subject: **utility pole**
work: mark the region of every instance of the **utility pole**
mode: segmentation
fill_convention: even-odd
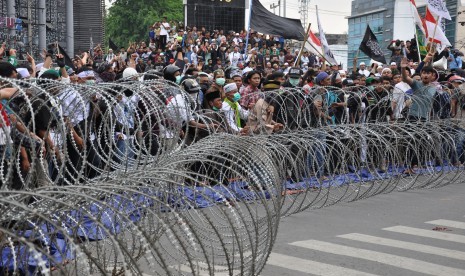
[[[29,52],[32,56],[34,54],[33,51],[33,47],[32,22],[32,0],[28,0],[27,2],[28,20],[28,42]]]
[[[66,40],[66,45],[67,53],[70,57],[74,57],[74,15],[73,4],[73,0],[67,0],[65,5],[66,9],[66,35],[67,33]]]
[[[277,7],[279,12],[279,16],[281,15],[280,6],[280,1],[282,0],[278,0],[278,3],[276,4],[274,3],[270,5],[270,9],[273,9],[274,14],[276,14],[276,9]]]
[[[303,26],[305,29],[308,25],[308,5],[310,1],[311,0],[300,0],[300,4],[299,8],[300,18]]]
[[[286,0],[283,0],[283,17],[286,17]]]
[[[16,16],[15,1],[13,0],[8,0],[6,1],[7,17],[14,18],[13,20],[16,20]],[[16,21],[15,21],[13,26],[12,27],[8,32],[9,32],[10,38],[8,42],[8,44],[12,43],[14,41],[13,37],[15,36],[16,32]]]
[[[47,48],[46,36],[47,32],[46,27],[46,0],[38,0],[38,11],[37,9],[38,15],[38,30],[39,38],[38,42],[39,42],[38,46],[39,52]]]

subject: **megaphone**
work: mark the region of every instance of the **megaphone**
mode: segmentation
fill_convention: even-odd
[[[446,57],[442,57],[441,59],[433,63],[433,68],[435,68],[435,69],[444,71],[447,70],[447,59]]]

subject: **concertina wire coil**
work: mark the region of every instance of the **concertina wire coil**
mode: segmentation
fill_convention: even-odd
[[[2,134],[5,142],[1,154],[0,225],[1,273],[7,275],[25,274],[29,275],[140,275],[144,273],[159,275],[214,275],[221,272],[230,275],[258,275],[273,247],[281,217],[311,209],[368,198],[383,193],[440,187],[452,183],[462,183],[463,166],[453,165],[462,160],[465,131],[464,123],[460,119],[433,120],[410,122],[387,122],[385,113],[392,97],[392,93],[377,102],[371,110],[363,109],[361,96],[373,92],[366,88],[351,88],[317,87],[309,94],[296,89],[260,93],[260,97],[282,104],[278,111],[285,129],[270,135],[262,132],[236,136],[219,130],[227,126],[206,129],[201,140],[197,131],[182,121],[182,113],[193,113],[195,119],[206,124],[212,123],[212,117],[196,108],[197,103],[179,87],[162,79],[152,78],[144,81],[129,81],[89,86],[39,80],[19,81],[0,78],[1,88],[14,87],[20,88],[13,98],[3,103],[11,118],[11,125],[2,117]],[[325,96],[329,91],[337,93],[343,101],[351,102],[352,113],[344,107],[341,117],[344,123],[336,125],[315,125],[315,95]],[[47,148],[30,133],[45,133],[54,139],[55,150]],[[166,104],[166,98],[178,95],[184,100],[173,107]],[[28,172],[24,170],[21,155],[25,150],[31,162]],[[415,174],[404,174],[405,169],[416,160]],[[422,97],[412,96],[409,101],[424,105]],[[329,114],[330,107],[323,105],[321,111]]]

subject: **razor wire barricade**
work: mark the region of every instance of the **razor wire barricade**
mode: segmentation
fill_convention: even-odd
[[[66,84],[44,80],[16,81],[2,79],[2,87],[18,87],[19,91],[2,105],[9,116],[2,116],[1,171],[0,266],[3,274],[47,274],[51,272],[66,275],[145,273],[162,275],[227,273],[231,275],[257,275],[263,267],[275,241],[280,218],[307,209],[363,199],[382,193],[420,188],[432,188],[462,181],[463,162],[464,125],[461,120],[408,120],[408,106],[425,100],[414,95],[408,98],[402,113],[393,114],[392,101],[397,100],[389,89],[316,87],[307,94],[298,89],[263,92],[259,96],[266,104],[257,114],[256,127],[237,135],[229,133],[224,121],[215,121],[211,111],[196,111],[197,101],[173,84],[145,74],[142,81],[128,81],[91,86]],[[203,122],[206,128],[198,129],[189,126],[188,119]],[[282,128],[269,128],[274,123],[283,124]],[[266,115],[273,115],[273,120],[265,120]]]

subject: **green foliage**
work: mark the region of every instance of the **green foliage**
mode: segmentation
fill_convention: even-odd
[[[111,38],[119,47],[127,47],[129,41],[148,41],[149,26],[153,25],[156,21],[160,21],[164,15],[166,16],[168,21],[174,20],[178,22],[183,20],[183,7],[182,0],[116,0],[110,8],[105,19],[106,36]]]

